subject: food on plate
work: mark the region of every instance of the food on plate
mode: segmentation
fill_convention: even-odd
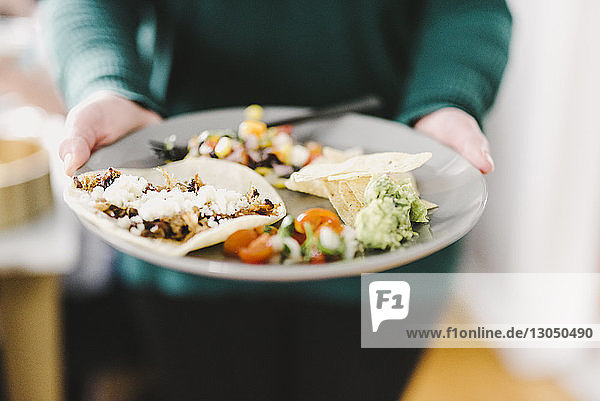
[[[364,247],[370,249],[394,249],[400,247],[403,241],[413,238],[416,234],[413,230],[411,222],[428,223],[427,206],[419,197],[410,179],[405,179],[396,183],[389,175],[383,174],[371,178],[364,192],[365,200],[365,206],[359,210],[355,217],[354,224],[357,234],[357,238]]]
[[[364,249],[394,249],[416,236],[412,223],[428,223],[427,212],[437,206],[420,198],[415,180],[410,172],[424,164],[431,157],[431,153],[408,154],[404,153],[386,152],[357,156],[340,163],[330,163],[318,165],[310,165],[291,175],[285,185],[290,189],[313,193],[322,188],[345,224],[355,228],[357,238]]]
[[[343,225],[335,213],[325,209],[313,208],[305,211],[295,218],[287,215],[282,221],[279,229],[269,226],[260,227],[253,229],[239,230],[228,237],[224,244],[224,254],[231,256],[235,256],[245,263],[259,264],[272,263],[305,263],[318,264],[353,258],[360,249],[354,229]]]
[[[229,236],[224,244],[224,254],[238,258],[245,263],[259,264],[272,263],[305,263],[318,264],[352,258],[368,249],[386,250],[399,248],[407,241],[418,235],[413,229],[413,223],[428,223],[428,208],[431,204],[420,199],[412,175],[392,174],[376,174],[369,178],[361,177],[355,189],[362,188],[361,205],[357,210],[353,227],[343,224],[335,213],[327,209],[317,208],[309,209],[295,217],[287,215],[283,220],[279,229],[269,226],[240,230]]]
[[[419,167],[432,157],[430,152],[412,154],[393,152],[385,152],[356,156],[340,163],[325,163],[317,165],[310,165],[292,174],[286,182],[286,187],[292,190],[316,194],[320,192],[324,192],[344,222],[346,224],[354,226],[355,218],[359,211],[366,206],[365,193],[366,188],[372,177],[385,174],[397,181],[408,180],[417,193],[415,180],[409,172]],[[436,206],[427,202],[429,208]]]
[[[415,154],[388,152],[363,155],[361,149],[337,150],[312,141],[299,144],[292,135],[293,127],[289,125],[269,127],[262,121],[263,109],[254,104],[246,109],[246,120],[241,123],[237,131],[226,129],[205,131],[190,140],[185,160],[168,164],[157,170],[121,171],[112,169],[76,177],[66,196],[72,208],[98,226],[113,230],[121,238],[172,255],[184,255],[192,250],[222,242],[224,254],[250,264],[279,263],[323,263],[349,259],[370,249],[379,250],[395,249],[417,236],[413,223],[428,223],[428,210],[437,206],[421,199],[411,171],[425,164],[432,156],[429,152]],[[270,184],[276,186],[329,199],[337,213],[321,208],[309,209],[295,217],[286,215],[278,229],[270,225],[284,217],[286,212],[283,202]],[[173,148],[175,137],[170,137],[165,143],[165,149]]]
[[[209,157],[236,162],[247,166],[255,170],[266,178],[269,183],[280,188],[284,188],[284,179],[288,178],[292,173],[307,165],[319,162],[339,162],[361,153],[360,149],[351,149],[347,151],[343,151],[327,147],[313,141],[298,144],[293,135],[293,126],[287,125],[269,127],[261,120],[263,114],[262,107],[253,104],[246,109],[246,120],[241,123],[237,132],[230,129],[216,129],[203,131],[200,135],[191,138],[188,144],[188,158],[197,157]]]
[[[106,170],[87,173],[74,177],[72,185],[65,190],[65,201],[79,216],[101,229],[109,231],[117,239],[136,244],[166,255],[184,255],[191,251],[221,242],[238,230],[274,223],[286,215],[285,205],[275,190],[259,174],[239,164],[221,160],[199,158],[175,162],[156,169],[131,170],[110,168]]]

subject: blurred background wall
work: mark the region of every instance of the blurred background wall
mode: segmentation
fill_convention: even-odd
[[[510,60],[497,102],[486,121],[486,127],[496,163],[496,172],[488,177],[489,197],[485,215],[469,237],[472,268],[482,267],[500,271],[597,271],[599,256],[597,247],[600,237],[600,213],[595,205],[600,204],[600,138],[598,125],[600,49],[600,26],[596,23],[600,11],[600,3],[592,1],[531,1],[509,1],[514,18],[514,28]]]
[[[521,272],[597,272],[600,265],[600,130],[598,125],[600,82],[600,26],[597,19],[600,14],[600,2],[587,0],[569,1],[513,0],[508,2],[515,19],[510,60],[497,102],[486,121],[486,128],[497,170],[487,178],[489,193],[487,208],[480,222],[467,237],[464,271]],[[585,400],[600,399],[600,391],[594,378],[600,373],[600,354],[594,350],[500,350],[503,359],[515,373],[531,377],[557,377],[569,391]],[[598,321],[599,289],[592,293],[583,292],[579,298],[569,300],[570,311],[581,320]],[[502,304],[483,297],[470,307],[475,315],[503,315]],[[529,289],[505,288],[507,296],[525,303],[530,295]]]

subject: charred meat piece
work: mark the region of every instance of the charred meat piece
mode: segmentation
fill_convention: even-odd
[[[144,222],[145,229],[142,231],[141,236],[145,237],[154,238],[168,238],[172,233],[170,226],[165,222],[160,220],[156,220],[151,222]]]
[[[197,232],[202,231],[197,223],[195,223],[195,228],[199,231],[190,230],[190,226],[188,225],[188,221],[194,221],[188,217],[190,216],[181,215],[177,215],[166,219],[158,219],[151,222],[144,222],[144,229],[141,234],[143,237],[168,239],[182,242],[188,239],[189,237]]]
[[[186,184],[186,189],[188,192],[192,192],[197,193],[200,187],[204,186],[204,184],[200,178],[198,174],[196,174],[194,178],[193,178],[188,182],[184,183]]]
[[[256,214],[263,215],[267,216],[272,214],[275,208],[275,206],[269,199],[265,199],[263,203],[255,203],[251,204],[248,208],[243,209],[237,212],[234,217],[237,217],[245,215]]]
[[[121,175],[121,172],[111,167],[103,173],[97,174],[92,176],[86,175],[77,176],[73,178],[76,188],[81,189],[85,191],[92,191],[95,187],[99,186],[105,189],[113,183],[115,179]]]
[[[138,211],[134,208],[121,208],[112,204],[104,202],[98,202],[95,207],[99,210],[103,212],[110,217],[118,219],[125,216],[129,217],[133,217],[137,215]]]

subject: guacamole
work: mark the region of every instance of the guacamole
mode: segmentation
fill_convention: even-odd
[[[420,200],[409,178],[396,183],[387,175],[379,175],[372,178],[366,188],[365,193],[366,206],[356,215],[355,223],[357,238],[365,248],[392,249],[399,247],[403,240],[412,238],[418,234],[413,231],[411,222],[428,222],[427,215],[427,209],[424,203]]]

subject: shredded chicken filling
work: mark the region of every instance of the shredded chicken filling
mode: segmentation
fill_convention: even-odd
[[[251,188],[245,196],[249,206],[241,208],[232,214],[213,213],[206,215],[196,205],[190,210],[150,221],[142,219],[135,208],[129,207],[121,207],[111,204],[102,198],[96,201],[95,208],[101,211],[109,217],[117,220],[120,226],[143,237],[168,239],[183,242],[198,233],[216,226],[222,221],[246,215],[261,215],[268,216],[273,214],[276,206],[268,199],[260,200],[257,188]],[[91,176],[74,177],[75,187],[90,193],[99,186],[105,189],[111,185],[121,175],[120,171],[110,168],[106,172]],[[161,169],[166,181],[166,185],[160,186],[148,183],[143,193],[150,191],[158,191],[178,189],[183,192],[197,193],[204,184],[197,174],[190,181],[177,182],[165,171]],[[205,205],[210,208],[210,201]]]

